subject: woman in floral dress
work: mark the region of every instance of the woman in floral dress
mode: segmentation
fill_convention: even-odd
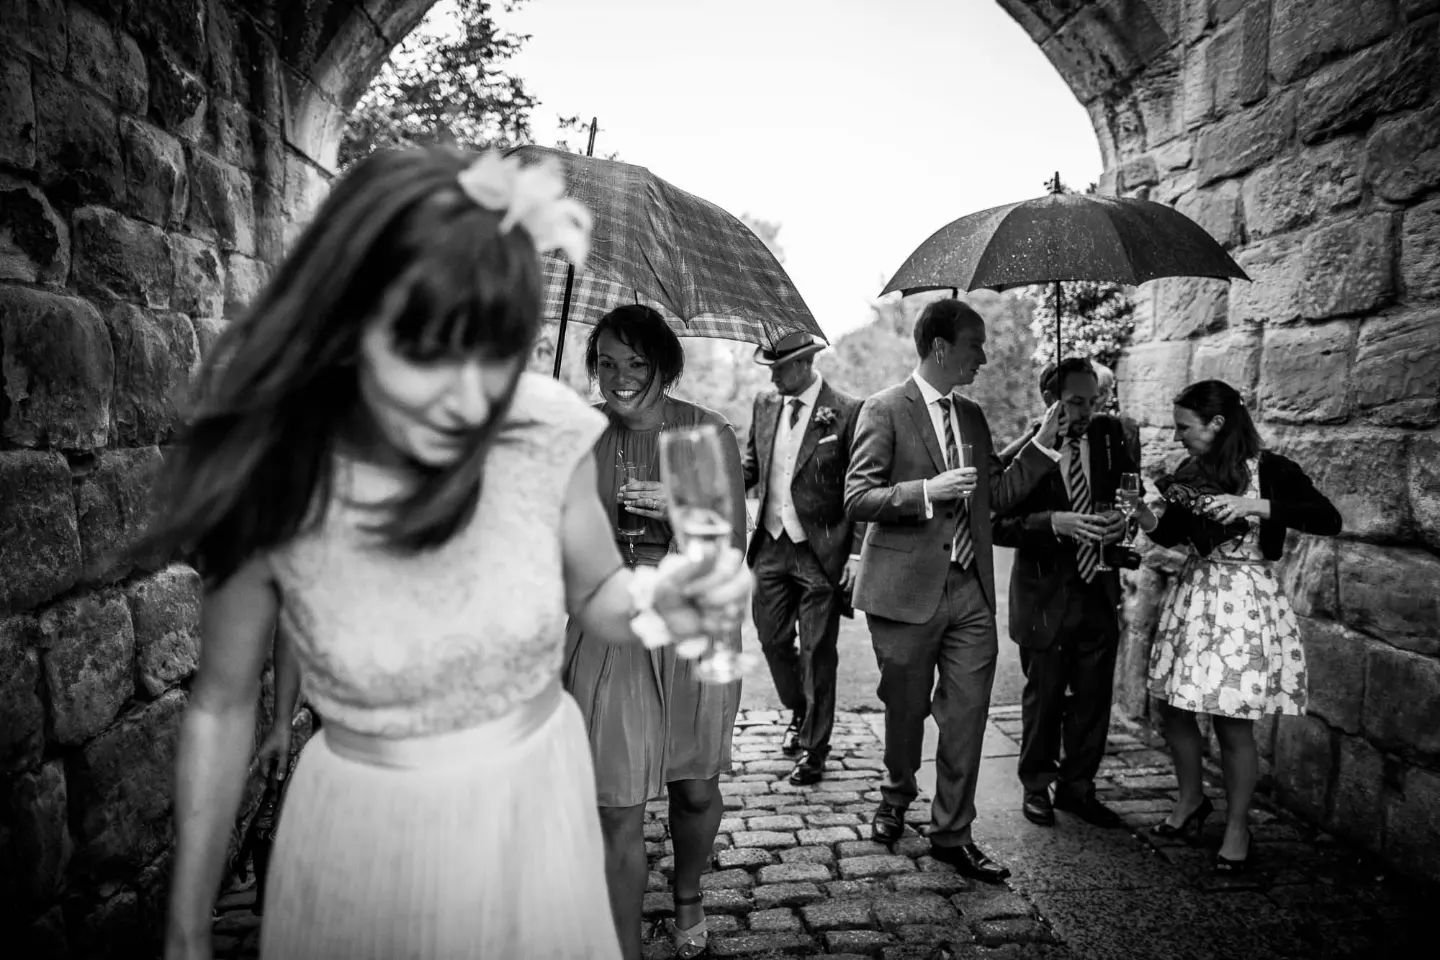
[[[1168,499],[1159,518],[1142,502],[1137,511],[1142,526],[1160,546],[1190,545],[1190,555],[1165,596],[1149,664],[1150,693],[1162,704],[1166,735],[1176,767],[1180,795],[1169,817],[1151,829],[1163,836],[1198,836],[1213,807],[1203,793],[1201,770],[1203,740],[1195,715],[1210,714],[1220,744],[1227,800],[1227,825],[1215,862],[1218,871],[1239,871],[1250,865],[1249,807],[1259,772],[1253,722],[1269,714],[1303,715],[1306,703],[1305,657],[1296,617],[1271,567],[1282,554],[1287,529],[1332,536],[1341,530],[1341,517],[1295,462],[1265,449],[1239,394],[1225,382],[1210,380],[1189,385],[1174,401],[1175,436],[1190,456],[1175,473],[1187,479]]]

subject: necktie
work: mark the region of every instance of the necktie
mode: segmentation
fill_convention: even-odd
[[[1073,437],[1068,441],[1069,451],[1069,460],[1067,475],[1072,509],[1078,513],[1089,514],[1091,509],[1091,500],[1088,485],[1083,470],[1082,453],[1078,437]],[[1076,551],[1079,571],[1083,580],[1088,583],[1094,579],[1099,559],[1098,546],[1086,541],[1077,541]]]
[[[790,400],[791,409],[789,419],[789,427],[792,431],[797,425],[804,406],[803,401],[797,397]]]
[[[951,556],[951,560],[962,569],[968,568],[974,557],[974,546],[969,522],[970,516],[968,501],[962,499],[957,508],[957,519]],[[951,398],[943,397],[938,402],[941,409],[944,426],[945,450],[945,460],[947,469],[953,469],[959,466],[958,446],[951,414]]]

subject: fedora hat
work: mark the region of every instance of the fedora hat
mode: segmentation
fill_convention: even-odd
[[[765,365],[772,365],[816,354],[828,347],[825,342],[804,331],[795,331],[784,336],[774,343],[772,347],[757,347],[755,354],[755,362]]]

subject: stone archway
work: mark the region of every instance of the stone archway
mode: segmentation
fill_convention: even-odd
[[[192,571],[157,558],[118,562],[113,553],[143,525],[147,478],[177,422],[176,397],[223,323],[251,299],[328,183],[343,113],[434,0],[4,0],[0,49],[0,776],[0,927],[25,931],[36,956],[130,951],[158,929],[170,841],[169,788],[175,729],[195,662],[198,585]],[[1348,535],[1338,543],[1303,543],[1286,565],[1304,619],[1316,690],[1312,715],[1266,732],[1267,753],[1280,795],[1300,810],[1410,869],[1435,875],[1440,857],[1439,717],[1440,471],[1440,134],[1436,80],[1438,0],[999,0],[1041,47],[1090,112],[1105,160],[1104,189],[1174,202],[1232,248],[1258,282],[1227,291],[1176,281],[1145,292],[1139,338],[1119,371],[1129,405],[1146,422],[1151,458],[1162,457],[1169,395],[1185,380],[1218,374],[1244,387],[1277,445],[1303,458],[1346,512]],[[1163,570],[1147,569],[1132,589],[1123,699],[1134,713],[1144,711],[1135,683]]]

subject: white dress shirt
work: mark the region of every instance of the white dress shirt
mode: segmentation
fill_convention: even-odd
[[[807,538],[793,503],[791,488],[798,455],[823,383],[818,373],[809,387],[796,397],[781,396],[781,407],[772,450],[768,479],[768,486],[762,521],[767,532],[777,540],[783,531],[795,543],[804,542]],[[799,399],[801,406],[793,430],[790,426],[792,401]]]

